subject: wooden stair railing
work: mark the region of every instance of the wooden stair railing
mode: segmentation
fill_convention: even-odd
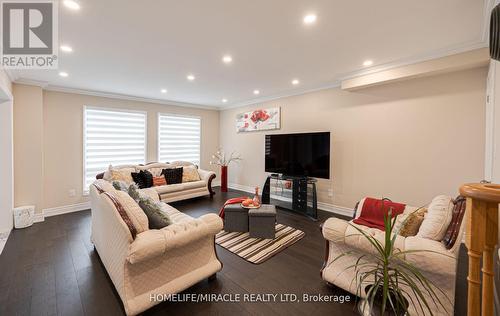
[[[472,183],[460,186],[460,193],[467,198],[466,211],[467,228],[466,233],[466,244],[468,251],[469,264],[468,271],[468,301],[467,316],[494,316],[493,306],[494,300],[493,293],[494,271],[494,250],[498,240],[498,217],[500,198],[500,185],[496,184],[482,183]],[[483,265],[481,270],[481,256]],[[480,277],[482,271],[482,283]]]

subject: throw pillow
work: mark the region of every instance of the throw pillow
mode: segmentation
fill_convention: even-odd
[[[148,222],[148,218],[144,212],[136,202],[136,201],[131,198],[127,192],[119,191],[109,192],[114,198],[115,197],[118,202],[123,208],[127,214],[134,226],[138,234],[149,229]]]
[[[165,227],[171,224],[171,220],[168,215],[162,212],[160,205],[158,205],[162,202],[156,202],[149,198],[145,197],[141,197],[138,203],[141,208],[147,216],[149,225],[149,229],[160,229]]]
[[[138,202],[141,196],[138,190],[140,188],[135,184],[131,184],[128,189],[128,193],[131,198],[132,198],[137,202]]]
[[[183,171],[183,167],[181,167],[177,168],[163,169],[162,174],[165,177],[167,184],[175,184],[182,183]]]
[[[145,182],[143,176],[141,172],[132,172],[131,175],[135,184],[137,184],[140,189],[145,188]]]
[[[152,173],[147,170],[141,170],[140,173],[144,182],[144,188],[149,188],[153,186],[153,177]]]
[[[197,166],[186,166],[188,167],[183,167],[182,180],[183,183],[188,182],[198,181],[201,180],[200,176],[196,167]]]
[[[420,208],[415,211],[409,214],[403,223],[401,228],[398,234],[404,237],[415,236],[416,236],[419,231],[419,229],[424,219],[425,214],[428,210],[424,208]]]
[[[451,197],[442,195],[441,195],[434,198],[428,207],[428,211],[425,216],[417,235],[418,237],[430,239],[438,241],[442,240],[451,221],[452,216],[453,204]]]
[[[110,181],[123,181],[127,183],[128,184],[135,182],[134,181],[131,175],[132,172],[135,172],[135,169],[129,168],[123,168],[121,169],[112,169],[108,172],[110,172]]]
[[[165,185],[167,184],[166,180],[164,176],[161,176],[157,177],[153,177],[153,186],[160,186]]]
[[[117,190],[121,191],[125,191],[125,193],[128,189],[128,185],[123,181],[118,181],[116,180],[112,182],[112,186]]]
[[[443,239],[443,243],[444,243],[447,250],[452,249],[459,235],[466,209],[466,197],[460,196],[453,201],[454,205],[452,213],[452,219]]]

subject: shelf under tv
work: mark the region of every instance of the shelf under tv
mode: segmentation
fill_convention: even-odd
[[[267,177],[262,194],[262,203],[275,205],[280,208],[298,213],[317,221],[317,199],[316,184],[317,180],[313,178],[303,177],[296,177],[276,174],[272,174]]]

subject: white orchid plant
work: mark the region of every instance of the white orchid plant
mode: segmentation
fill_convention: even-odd
[[[233,151],[228,157],[226,154],[222,149],[220,149],[213,155],[212,156],[213,161],[210,161],[210,165],[227,166],[231,163],[233,162],[237,163],[242,160],[242,159],[239,154],[237,154]]]

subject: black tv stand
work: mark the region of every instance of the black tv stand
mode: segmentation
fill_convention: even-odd
[[[303,177],[294,177],[276,174],[272,174],[267,177],[262,194],[262,203],[267,204],[273,204],[280,208],[295,212],[308,217],[314,220],[317,220],[317,199],[316,184],[317,180],[313,178]]]

